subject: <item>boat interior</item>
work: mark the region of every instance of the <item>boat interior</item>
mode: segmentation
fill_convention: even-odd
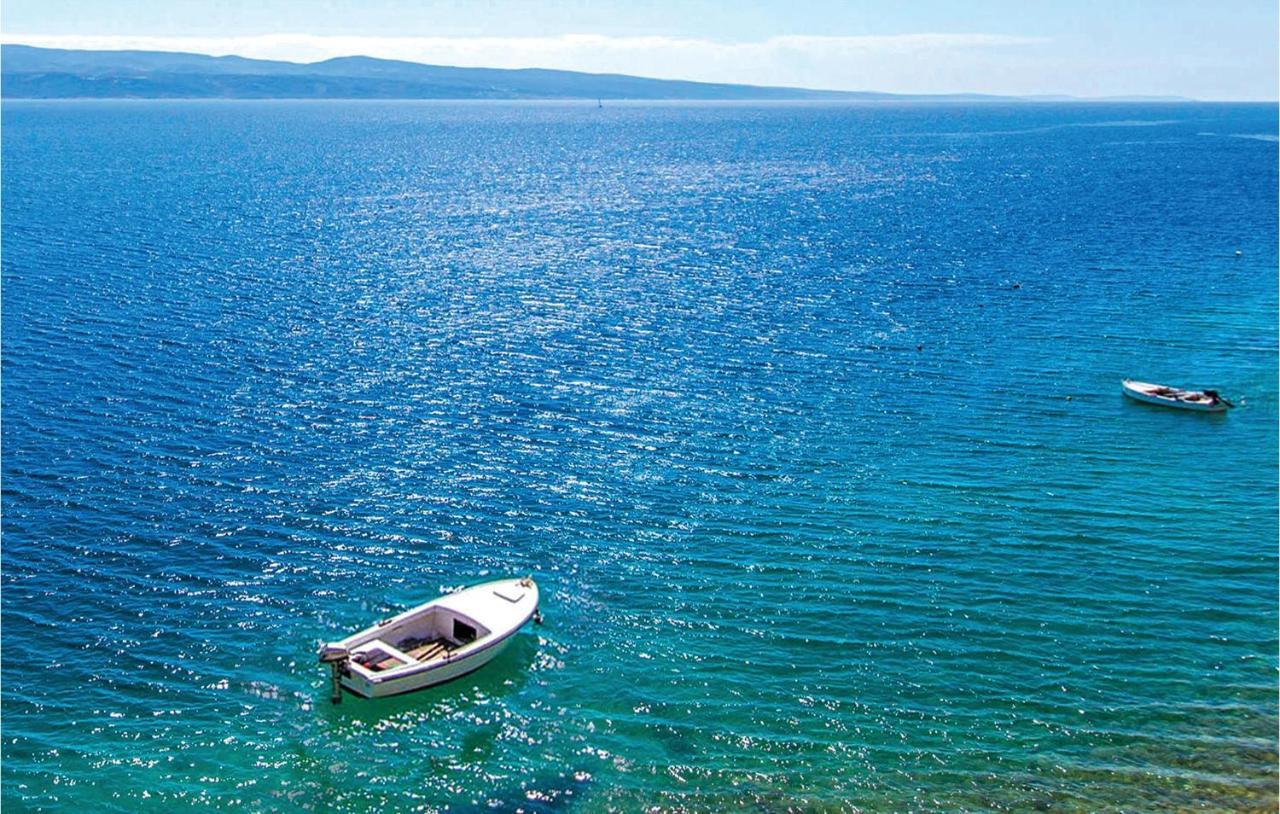
[[[350,646],[351,660],[354,665],[373,674],[410,665],[446,659],[454,651],[488,635],[490,631],[470,618],[441,607],[431,607],[412,617],[400,620],[386,627],[380,627]]]
[[[1199,391],[1190,391],[1167,387],[1158,387],[1148,391],[1151,395],[1193,403],[1210,403],[1214,400],[1206,393]]]

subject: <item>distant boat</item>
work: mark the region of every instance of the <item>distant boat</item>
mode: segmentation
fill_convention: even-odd
[[[1132,399],[1152,404],[1181,409],[1206,412],[1224,412],[1235,405],[1221,397],[1215,390],[1193,391],[1126,379],[1122,381],[1122,389],[1124,394]]]
[[[539,590],[532,578],[490,581],[427,602],[337,642],[322,645],[318,660],[332,667],[332,701],[339,703],[342,688],[367,698],[395,695],[444,683],[479,669],[499,654],[530,618],[538,618]]]

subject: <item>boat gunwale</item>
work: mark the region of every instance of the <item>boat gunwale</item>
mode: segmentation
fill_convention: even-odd
[[[474,673],[487,666],[487,662],[475,666],[456,675],[444,681],[420,687],[414,687],[387,693],[377,696],[367,696],[345,683],[341,683],[342,689],[359,698],[370,700],[377,698],[387,698],[405,695],[425,689],[443,685],[465,677]],[[500,641],[506,641],[509,637],[505,637]]]
[[[490,640],[475,648],[464,652],[460,649],[453,651],[444,658],[433,659],[427,662],[416,661],[403,666],[376,672],[370,671],[365,666],[353,662],[353,666],[360,668],[363,675],[370,683],[377,684],[426,672],[455,664],[500,644],[515,635],[533,617],[531,611],[519,624],[503,635],[498,637],[490,633]]]

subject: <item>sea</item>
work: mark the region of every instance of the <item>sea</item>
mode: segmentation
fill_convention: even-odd
[[[1277,158],[1275,104],[608,103],[580,102],[5,101],[2,110],[2,807],[9,812],[651,812],[1274,811],[1277,805]],[[316,646],[452,589],[508,575],[538,580],[544,617],[487,668],[448,685],[391,699],[332,702]],[[1121,396],[1124,378],[1219,390],[1236,408],[1215,416],[1142,405]]]

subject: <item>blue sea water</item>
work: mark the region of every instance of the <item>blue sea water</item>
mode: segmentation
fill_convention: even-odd
[[[5,811],[929,811],[1274,810],[1277,803],[1277,115],[1275,105],[995,105],[81,102],[3,105],[3,804]],[[488,669],[451,685],[391,700],[330,705],[314,646],[456,585],[529,572],[541,582],[545,619]],[[1240,405],[1227,416],[1184,414],[1124,401],[1123,377],[1217,388]]]

